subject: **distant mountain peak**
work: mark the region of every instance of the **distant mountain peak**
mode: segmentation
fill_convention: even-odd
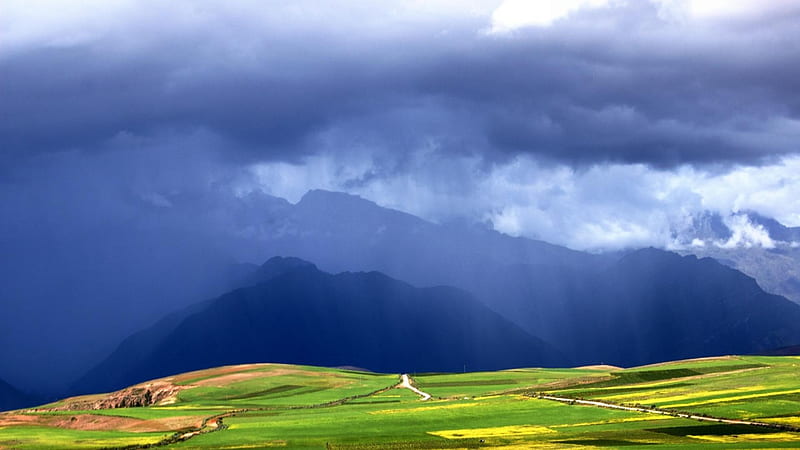
[[[317,204],[331,202],[369,205],[369,206],[378,207],[378,205],[374,202],[357,195],[344,192],[323,190],[324,189],[313,189],[304,194],[303,196],[297,204],[299,205],[303,204],[307,205],[312,204]]]
[[[269,259],[260,266],[254,271],[243,278],[239,284],[242,286],[249,286],[266,282],[277,277],[295,271],[304,270],[319,271],[316,265],[300,258],[292,257],[274,256]]]
[[[332,366],[350,365],[388,373],[412,370],[427,371],[456,371],[466,363],[472,368],[485,369],[564,364],[565,360],[552,346],[531,335],[487,307],[465,292],[451,287],[417,288],[376,271],[338,274],[304,269],[313,265],[297,258],[271,258],[266,267],[297,266],[301,268],[255,285],[240,288],[187,309],[171,318],[172,326],[161,324],[131,336],[109,357],[76,384],[75,391],[88,392],[113,390],[149,379],[206,367],[264,361]]]
[[[711,211],[701,211],[693,214],[684,225],[676,225],[672,232],[674,248],[680,248],[685,250],[700,248],[708,246],[721,249],[756,248],[773,249],[778,247],[797,246],[800,241],[800,227],[791,228],[784,225],[775,219],[760,214],[750,210],[741,210],[723,214]]]
[[[301,267],[311,267],[316,268],[316,265],[308,261],[295,257],[274,256],[269,259],[260,266],[260,269],[265,270],[290,270]]]
[[[647,247],[635,250],[634,250],[626,254],[620,261],[625,262],[633,261],[638,263],[645,260],[652,261],[665,262],[670,261],[675,262],[680,261],[683,257],[677,253],[652,247]]]
[[[308,191],[295,206],[297,214],[294,218],[301,217],[319,227],[320,223],[333,224],[337,227],[351,230],[363,227],[370,229],[382,226],[418,226],[433,225],[425,220],[402,211],[381,206],[374,202],[357,195],[341,192],[335,192],[317,189]]]

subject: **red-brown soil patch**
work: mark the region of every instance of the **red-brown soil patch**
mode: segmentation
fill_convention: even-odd
[[[33,414],[2,414],[0,418],[0,427],[9,426],[38,426],[89,431],[107,431],[111,430],[137,432],[168,432],[178,429],[199,428],[202,423],[202,417],[192,416],[180,416],[157,419],[140,419],[128,417],[88,414],[65,415]]]
[[[93,410],[152,406],[173,403],[180,391],[189,387],[187,386],[178,386],[168,382],[157,380],[150,382],[144,383],[108,394],[85,396],[69,398],[49,408],[38,408],[30,411],[70,411]]]
[[[255,371],[235,373],[225,374],[211,378],[201,380],[191,383],[190,386],[203,386],[222,387],[233,383],[255,378],[266,378],[287,375],[304,375],[315,376],[320,374],[318,372],[308,371],[286,367],[283,367],[268,371]]]
[[[216,377],[228,374],[262,369],[266,369],[270,367],[283,367],[279,364],[272,364],[260,363],[258,364],[247,364],[227,366],[190,372],[163,378],[160,380],[176,383],[185,383],[200,378]]]

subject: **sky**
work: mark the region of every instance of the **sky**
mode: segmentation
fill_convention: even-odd
[[[671,244],[670,232],[701,210],[729,213],[751,209],[792,226],[800,225],[800,139],[800,4],[793,1],[642,0],[490,1],[317,2],[205,1],[2,1],[0,53],[0,144],[0,194],[16,218],[3,225],[14,233],[28,234],[31,222],[45,216],[60,226],[84,229],[109,221],[140,220],[141,208],[176,209],[206,197],[238,197],[257,190],[296,201],[310,188],[347,191],[438,222],[464,218],[487,223],[506,233],[533,237],[579,249],[597,250]],[[192,217],[196,227],[204,227],[208,217]]]

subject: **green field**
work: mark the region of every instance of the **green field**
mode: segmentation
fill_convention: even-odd
[[[434,397],[426,402],[409,389],[397,388],[400,376],[311,367],[270,364],[226,367],[186,374],[159,380],[177,389],[177,394],[151,407],[77,410],[105,396],[69,399],[37,409],[0,414],[0,448],[136,448],[154,444],[178,448],[259,448],[272,447],[360,449],[383,448],[580,448],[584,447],[747,448],[800,447],[800,411],[800,357],[745,357],[684,361],[622,370],[609,367],[569,369],[526,369],[460,374],[411,374],[415,385]],[[623,406],[643,405],[660,413],[635,412],[540,399],[536,395],[601,401]],[[679,412],[781,425],[785,428],[708,422],[669,416]]]

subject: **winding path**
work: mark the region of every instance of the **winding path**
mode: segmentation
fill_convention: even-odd
[[[431,399],[431,395],[419,389],[412,385],[409,376],[406,374],[402,374],[401,377],[402,381],[399,385],[400,387],[409,389],[417,394],[421,396],[421,400],[424,401]]]

